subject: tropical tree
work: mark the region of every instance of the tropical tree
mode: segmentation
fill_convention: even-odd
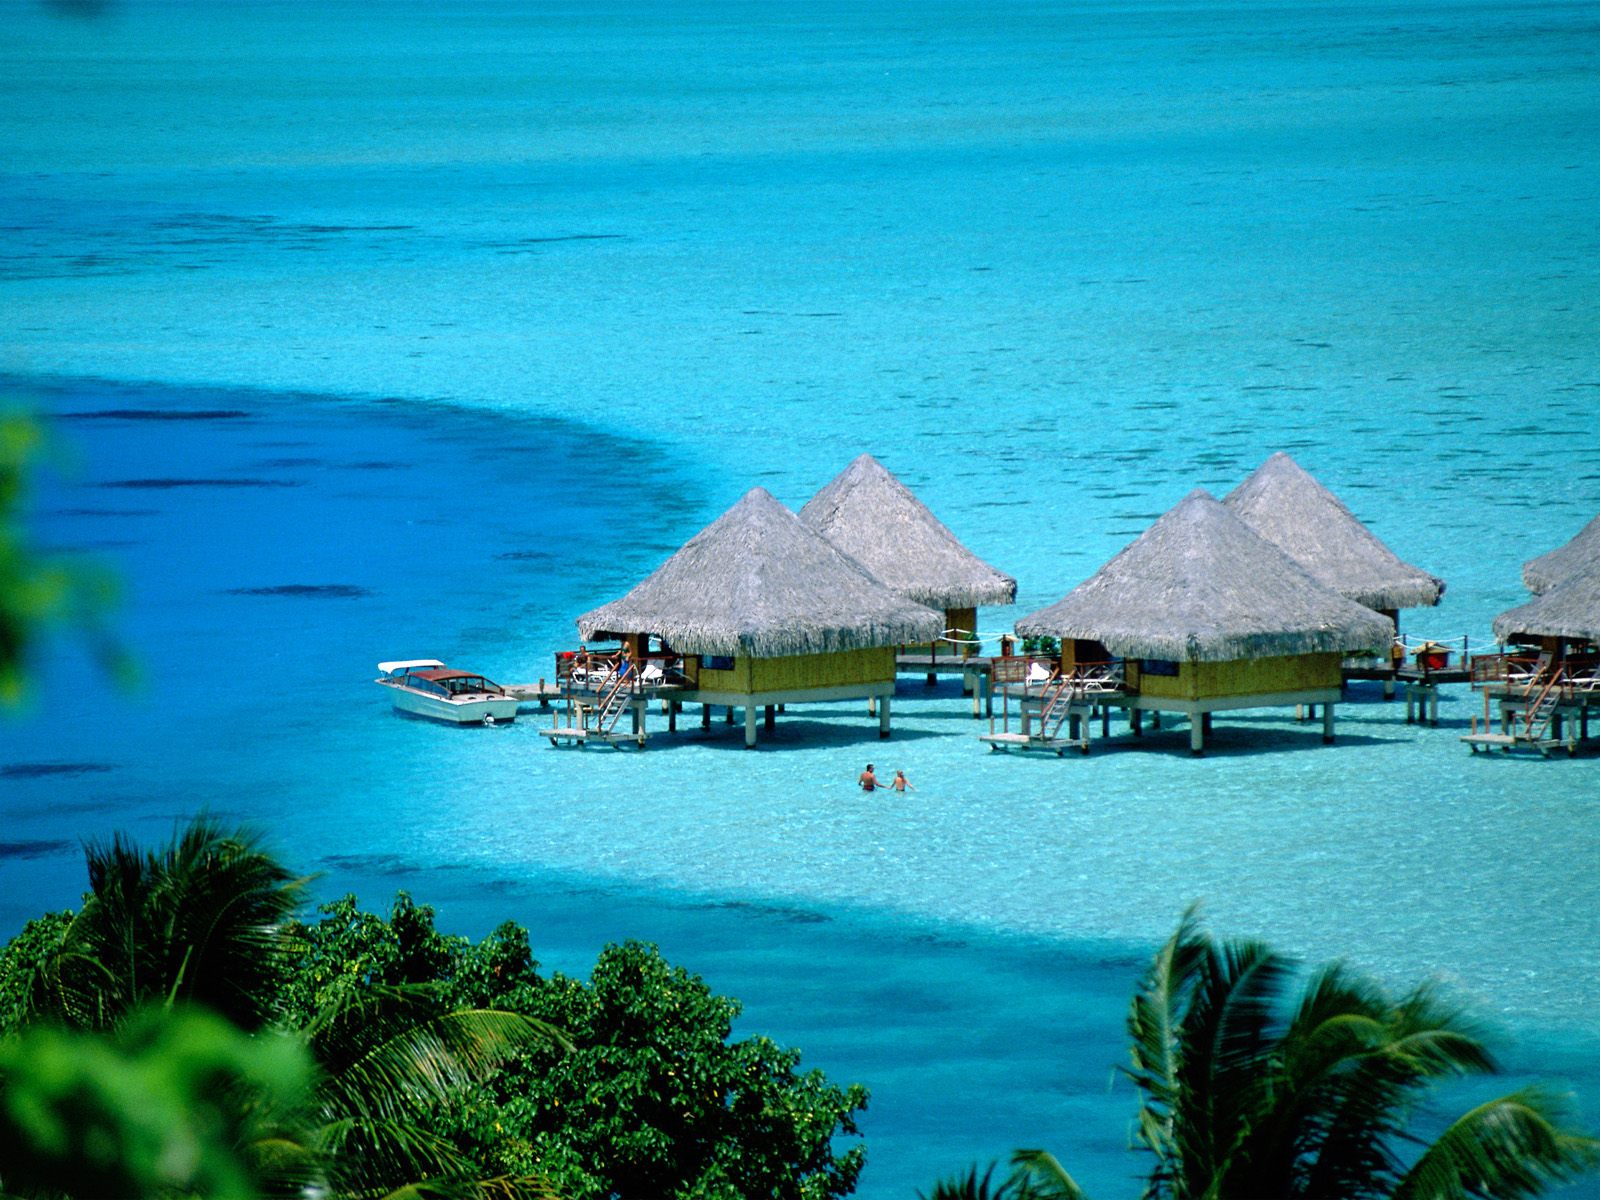
[[[1257,941],[1218,941],[1203,931],[1192,908],[1145,973],[1128,1014],[1133,1080],[1140,1095],[1137,1144],[1153,1157],[1142,1200],[1506,1200],[1537,1195],[1600,1165],[1600,1141],[1570,1129],[1562,1098],[1543,1088],[1527,1087],[1471,1107],[1430,1138],[1418,1133],[1412,1119],[1419,1103],[1443,1081],[1498,1072],[1482,1031],[1462,1008],[1429,983],[1394,999],[1380,985],[1337,963],[1310,974],[1297,993],[1294,963]],[[1014,1154],[1015,1175],[1004,1182],[1020,1199],[1079,1200],[1085,1195],[1056,1158],[1038,1149]],[[934,1189],[936,1200],[962,1196],[959,1180]]]
[[[511,1010],[560,1027],[571,1047],[529,1041],[491,1078],[431,1107],[421,1126],[449,1140],[487,1176],[547,1177],[571,1200],[716,1200],[760,1196],[775,1200],[831,1200],[851,1192],[866,1157],[861,1145],[838,1144],[858,1132],[853,1116],[867,1103],[864,1088],[834,1086],[820,1071],[800,1069],[800,1053],[763,1037],[732,1037],[738,1002],[714,993],[703,980],[663,959],[655,947],[633,942],[605,947],[587,979],[538,972],[527,930],[508,921],[477,944],[435,929],[432,909],[400,893],[387,917],[361,910],[352,896],[322,906],[322,919],[302,929],[289,996],[290,1009],[303,1024],[344,989],[408,989],[427,982],[442,987],[450,1010]]]
[[[569,1044],[556,1029],[520,1014],[496,1009],[450,1009],[439,984],[384,985],[344,976],[334,984],[301,1032],[320,1072],[312,1103],[316,1146],[333,1193],[345,1197],[473,1196],[550,1198],[556,1194],[544,1178],[531,1172],[483,1179],[477,1160],[436,1130],[439,1112],[461,1102],[468,1091],[491,1077],[522,1048],[539,1045],[558,1052]]]
[[[217,1191],[261,1189],[268,1195],[301,1196],[308,1188],[333,1197],[545,1197],[552,1193],[536,1176],[482,1179],[475,1162],[429,1128],[433,1115],[470,1085],[482,1084],[521,1047],[564,1045],[550,1026],[514,1012],[453,1008],[440,982],[371,987],[345,972],[305,1011],[293,1004],[290,983],[304,929],[292,921],[304,886],[247,832],[226,833],[203,817],[180,830],[170,846],[146,853],[122,836],[86,850],[91,889],[80,912],[36,919],[0,955],[0,1031],[34,1051],[0,1076],[0,1113],[15,1104],[34,1105],[42,1119],[16,1125],[44,1167],[9,1187],[21,1195],[75,1190],[85,1177],[52,1129],[76,1128],[88,1112],[110,1132],[99,1141],[114,1148],[106,1172],[150,1144],[138,1094],[119,1081],[149,1077],[176,1113],[185,1102],[195,1116],[195,1151],[209,1162],[247,1164]],[[200,1083],[189,1084],[179,1052],[195,1042],[197,1027],[223,1057],[235,1051],[215,1030],[257,1035],[263,1045],[287,1040],[314,1067],[296,1105],[287,1106],[251,1084],[250,1059],[241,1057],[236,1086],[219,1087],[228,1078],[199,1059]],[[65,1074],[60,1086],[30,1088],[34,1067],[77,1061],[105,1067]],[[130,1038],[141,1057],[128,1066]]]
[[[215,821],[199,817],[180,830],[170,844],[155,852],[142,851],[119,832],[108,844],[91,844],[85,849],[90,890],[80,911],[59,929],[59,943],[39,964],[30,989],[33,1009],[78,1028],[106,1029],[141,1004],[200,1004],[247,1031],[260,1030],[274,1019],[286,961],[285,927],[301,902],[304,884],[261,847],[258,837],[247,831],[224,832]]]

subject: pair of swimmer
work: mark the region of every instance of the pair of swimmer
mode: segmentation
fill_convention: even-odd
[[[873,764],[869,763],[858,779],[858,784],[864,792],[872,792],[880,787],[887,786],[898,792],[903,792],[914,789],[907,780],[903,770],[896,770],[892,783],[885,785],[875,776]]]

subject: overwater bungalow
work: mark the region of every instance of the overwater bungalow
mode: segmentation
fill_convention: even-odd
[[[1600,515],[1598,515],[1568,542],[1554,550],[1527,561],[1522,567],[1522,578],[1528,589],[1536,595],[1546,592],[1568,577],[1581,571],[1600,567]]]
[[[1064,666],[1097,653],[1122,659],[1121,686],[1115,693],[1098,696],[1095,704],[1127,707],[1136,734],[1141,711],[1182,713],[1191,719],[1190,748],[1199,755],[1214,712],[1258,707],[1323,705],[1323,741],[1334,737],[1334,705],[1340,699],[1342,657],[1351,652],[1387,647],[1394,633],[1390,620],[1331,590],[1204,490],[1196,489],[1091,577],[1058,602],[1016,622],[1018,635],[1061,639]]]
[[[1277,546],[1326,587],[1397,622],[1399,609],[1437,606],[1445,588],[1444,581],[1400,559],[1357,518],[1343,502],[1284,452],[1277,452],[1223,499],[1223,503],[1257,534]]]
[[[895,476],[870,454],[862,454],[811,498],[799,513],[801,521],[861,564],[884,585],[905,598],[944,612],[946,634],[954,651],[969,655],[976,650],[977,608],[982,605],[1014,604],[1018,582],[977,557]]]
[[[1586,568],[1576,570],[1528,602],[1499,614],[1492,623],[1495,636],[1512,649],[1507,653],[1473,659],[1473,686],[1484,693],[1484,707],[1481,724],[1475,716],[1471,732],[1463,737],[1471,749],[1534,749],[1544,753],[1564,743],[1570,754],[1587,735],[1590,716],[1600,710],[1600,554]]]
[[[703,704],[703,723],[708,723],[712,705],[744,708],[746,746],[757,744],[756,709],[763,708],[770,729],[778,705],[866,698],[876,704],[880,736],[889,736],[897,644],[932,640],[943,626],[939,613],[891,591],[762,488],[755,488],[623,597],[580,616],[577,626],[583,639],[619,638],[641,658],[651,636],[682,658],[680,669],[685,685],[675,700]]]

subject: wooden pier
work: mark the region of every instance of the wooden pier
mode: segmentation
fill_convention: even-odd
[[[962,657],[953,653],[945,655],[913,652],[899,652],[895,658],[897,673],[923,674],[929,687],[936,683],[939,676],[960,675],[963,681],[963,693],[972,696],[972,717],[993,716],[993,674],[996,658],[977,655]]]

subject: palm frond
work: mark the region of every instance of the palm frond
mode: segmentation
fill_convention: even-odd
[[[1237,1168],[1248,1175],[1249,1148],[1244,1144],[1269,1096],[1276,1055],[1275,1015],[1291,970],[1290,962],[1260,942],[1239,940],[1212,945],[1202,962],[1190,1006],[1184,1017],[1179,1040],[1181,1102],[1173,1109],[1173,1140],[1181,1160],[1181,1195],[1199,1197],[1219,1188],[1222,1194],[1237,1194],[1229,1179],[1236,1158],[1242,1159]]]
[[[548,1180],[538,1177],[521,1177],[504,1176],[488,1179],[432,1179],[405,1184],[385,1192],[377,1200],[563,1200],[562,1194]]]
[[[1040,1149],[1023,1149],[1013,1152],[1011,1162],[1030,1200],[1087,1200],[1087,1196],[1054,1155]]]
[[[1393,1193],[1394,1200],[1513,1200],[1540,1195],[1551,1185],[1566,1182],[1600,1166],[1600,1140],[1562,1128],[1567,1108],[1562,1098],[1542,1088],[1529,1087],[1482,1104],[1455,1120],[1429,1147],[1400,1180]]]
[[[524,1046],[562,1044],[565,1040],[549,1026],[517,1013],[494,1010],[465,1010],[437,1015],[404,1027],[373,1030],[378,1040],[329,1076],[324,1086],[329,1105],[336,1111],[391,1116],[414,1110],[417,1105],[449,1099],[458,1089],[480,1080]]]
[[[1209,950],[1210,940],[1199,928],[1198,905],[1192,905],[1183,915],[1175,932],[1159,949],[1133,998],[1127,1023],[1131,1044],[1132,1069],[1128,1072],[1141,1092],[1138,1130],[1140,1143],[1156,1155],[1157,1164],[1151,1180],[1153,1189],[1176,1158],[1172,1141],[1173,1110],[1181,1094],[1179,1044],[1181,1027],[1199,968]]]
[[[1342,983],[1347,1001],[1356,1011],[1337,1023],[1328,1020],[1318,1032],[1325,1061],[1318,1080],[1305,1088],[1296,1149],[1301,1159],[1305,1194],[1311,1197],[1353,1198],[1387,1193],[1388,1185],[1402,1171],[1398,1147],[1404,1141],[1408,1114],[1415,1099],[1439,1077],[1490,1072],[1495,1066],[1472,1021],[1433,984],[1421,986],[1395,1002],[1386,1000],[1377,985],[1345,976]],[[1374,1037],[1373,1020],[1377,1020],[1380,1032]]]
[[[472,1165],[451,1142],[413,1120],[368,1117],[331,1119],[320,1129],[320,1148],[332,1165],[332,1176],[342,1192],[367,1195],[384,1193],[404,1181],[469,1177]]]
[[[930,1193],[918,1193],[919,1200],[1031,1200],[1032,1194],[1020,1189],[1017,1175],[1010,1175],[997,1180],[994,1177],[998,1165],[991,1162],[982,1177],[978,1177],[976,1164],[965,1173],[937,1183]]]

